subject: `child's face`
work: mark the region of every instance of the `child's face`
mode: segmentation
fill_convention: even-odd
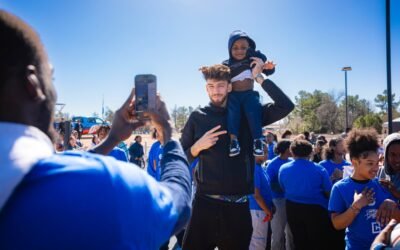
[[[241,38],[234,42],[234,43],[231,49],[231,53],[234,59],[237,60],[242,60],[246,58],[246,54],[248,47],[249,49],[249,44],[246,38]]]
[[[355,171],[355,173],[354,173],[359,179],[364,180],[373,179],[376,175],[378,171],[379,167],[379,158],[377,153],[372,151],[370,153],[369,151],[367,157],[361,157],[354,159],[352,159],[352,163],[354,167]]]

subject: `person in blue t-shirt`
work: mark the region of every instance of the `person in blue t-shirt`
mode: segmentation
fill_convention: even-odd
[[[329,209],[333,226],[338,230],[346,228],[346,249],[352,250],[363,249],[370,249],[375,236],[380,232],[384,225],[388,223],[396,207],[396,203],[392,199],[391,194],[381,186],[375,177],[379,168],[378,162],[379,158],[377,152],[379,146],[377,133],[371,129],[353,130],[347,135],[346,143],[354,170],[352,176],[341,180],[334,185],[332,191],[329,203]]]
[[[345,160],[346,150],[344,144],[344,139],[340,137],[335,137],[330,140],[328,146],[324,152],[324,160],[318,163],[322,166],[327,170],[332,182],[334,183],[343,178],[343,166],[351,166],[351,163]]]
[[[271,160],[277,156],[275,153],[275,148],[277,143],[276,140],[276,135],[275,135],[271,132],[267,132],[266,139],[267,146],[268,150],[268,160]]]
[[[291,141],[287,139],[283,139],[277,143],[275,150],[278,156],[274,158],[268,163],[266,171],[270,180],[270,185],[272,193],[273,203],[276,210],[273,218],[271,221],[271,228],[272,232],[271,243],[271,249],[286,249],[294,249],[293,241],[293,237],[287,222],[286,211],[286,202],[283,191],[280,186],[278,178],[279,171],[282,165],[292,160],[288,158],[291,157],[290,147]]]
[[[249,196],[249,204],[252,221],[253,230],[249,248],[249,250],[265,249],[267,244],[267,237],[268,233],[269,221],[273,218],[273,214],[274,210],[272,200],[272,193],[270,187],[269,179],[265,169],[259,164],[255,164],[254,177],[254,194]],[[264,146],[264,162],[267,157],[266,153],[267,150]]]
[[[327,208],[329,195],[332,185],[327,172],[323,167],[310,161],[309,158],[313,149],[311,143],[302,139],[296,139],[291,143],[290,148],[294,160],[282,165],[279,171],[279,182],[286,198],[286,207],[287,219],[293,236],[294,244],[297,249],[334,249],[330,235],[332,228],[330,224]]]
[[[156,130],[154,130],[152,134],[152,138],[157,140],[157,141],[153,143],[149,151],[147,169],[148,174],[154,178],[158,181],[160,180],[160,173],[161,173],[159,165],[162,157],[163,149],[162,151],[162,146],[159,140],[158,135]]]
[[[136,128],[143,127],[143,122],[136,120],[134,90],[115,113],[110,133],[103,141],[89,152],[72,151],[56,154],[52,140],[56,134],[52,124],[57,95],[52,80],[52,70],[44,48],[37,33],[25,22],[4,10],[0,10],[0,139],[0,249],[156,249],[172,235],[181,230],[190,217],[190,176],[186,157],[179,143],[171,139],[172,131],[166,106],[161,100],[157,100],[156,112],[147,113],[152,123],[162,135],[163,152],[161,182],[157,182],[143,171],[129,163],[116,160],[112,157],[106,156],[120,141],[128,138]]]

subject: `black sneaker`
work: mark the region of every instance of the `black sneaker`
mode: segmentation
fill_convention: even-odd
[[[253,155],[257,157],[260,156],[260,157],[264,156],[264,147],[263,143],[261,139],[256,139],[254,140],[253,149]]]
[[[232,157],[233,157],[239,154],[240,152],[240,148],[239,143],[237,139],[232,139],[234,140],[231,140],[229,151],[229,156]]]

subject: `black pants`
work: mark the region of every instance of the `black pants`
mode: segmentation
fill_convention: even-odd
[[[296,250],[309,250],[316,249],[314,250],[329,249],[337,249],[334,245],[334,232],[329,218],[328,211],[324,208],[318,205],[304,204],[292,202],[288,200],[286,202],[286,208],[287,218],[293,237],[294,244]]]
[[[234,203],[221,201],[213,199],[196,194],[193,204],[192,216],[191,218],[184,237],[183,250],[193,250],[197,249],[202,250],[215,249],[216,246],[221,250],[247,250],[250,243],[252,232],[252,222],[248,203]]]

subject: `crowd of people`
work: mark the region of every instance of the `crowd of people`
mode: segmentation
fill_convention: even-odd
[[[294,108],[294,104],[276,84],[266,77],[275,71],[275,65],[256,49],[256,43],[243,31],[234,31],[228,40],[229,59],[220,64],[201,67],[210,103],[193,111],[184,127],[179,142],[171,139],[172,131],[165,103],[158,98],[156,111],[146,112],[154,127],[153,134],[154,143],[146,156],[141,144],[142,138],[138,134],[129,148],[124,141],[137,129],[144,125],[135,112],[135,96],[134,91],[116,112],[111,126],[101,125],[92,137],[92,144],[86,147],[82,142],[82,127],[77,123],[68,139],[68,146],[64,148],[66,130],[62,127],[57,133],[52,125],[56,95],[52,81],[52,71],[44,48],[36,32],[22,20],[0,9],[0,134],[4,141],[0,147],[0,249],[168,249],[170,237],[175,236],[181,249],[270,249],[274,250],[333,249],[392,249],[400,246],[400,224],[400,212],[398,205],[400,194],[400,134],[396,133],[387,136],[381,146],[378,133],[371,129],[354,129],[340,136],[329,139],[306,132],[297,136],[287,129],[278,141],[278,135],[261,128],[287,116]],[[273,101],[261,106],[258,92],[254,90],[254,84],[259,84]]]

